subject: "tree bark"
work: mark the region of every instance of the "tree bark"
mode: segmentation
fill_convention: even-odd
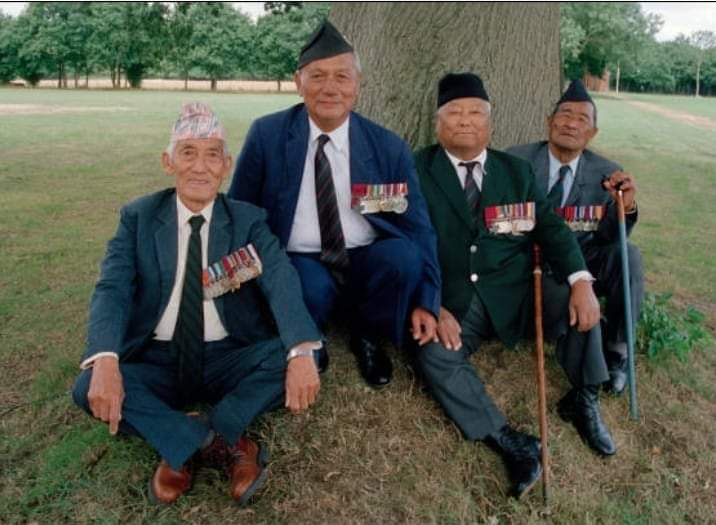
[[[540,139],[545,136],[545,118],[560,95],[559,5],[555,3],[452,3],[413,2],[409,3],[362,2],[334,4],[329,17],[352,43],[360,56],[363,70],[362,90],[357,108],[361,113],[393,130],[415,147],[434,142],[434,121],[438,80],[446,73],[472,71],[483,79],[491,101],[494,128],[492,146],[499,148]]]

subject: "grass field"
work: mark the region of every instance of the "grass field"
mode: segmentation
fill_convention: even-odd
[[[269,446],[273,460],[268,484],[251,507],[241,510],[229,502],[227,482],[218,472],[202,470],[191,493],[173,507],[157,507],[148,502],[146,486],[156,464],[156,455],[138,439],[109,437],[105,426],[91,420],[72,405],[68,394],[83,347],[88,302],[106,242],[116,228],[118,208],[132,197],[167,186],[171,181],[160,173],[159,156],[185,93],[29,90],[0,89],[0,371],[0,523],[179,523],[393,523],[716,523],[716,436],[716,354],[713,348],[693,354],[687,364],[672,358],[656,362],[639,359],[641,419],[629,421],[626,399],[604,398],[602,410],[620,448],[617,457],[603,461],[590,453],[570,426],[560,421],[553,406],[568,386],[552,354],[548,355],[548,395],[553,477],[551,508],[544,514],[538,486],[522,503],[505,498],[506,474],[494,452],[463,440],[405,366],[397,366],[394,384],[379,392],[364,386],[339,333],[331,333],[332,367],[324,378],[320,402],[309,414],[294,417],[279,411],[260,420],[251,431]],[[598,98],[600,132],[594,147],[622,164],[638,178],[640,221],[633,238],[644,254],[649,290],[674,292],[679,304],[694,303],[706,312],[711,331],[716,325],[716,215],[716,132],[632,106],[626,99]],[[537,433],[531,354],[490,345],[475,360],[492,394],[517,427]],[[234,153],[254,118],[292,103],[292,95],[200,94],[190,96],[209,102],[224,120]],[[716,119],[716,100],[640,96],[637,100]]]

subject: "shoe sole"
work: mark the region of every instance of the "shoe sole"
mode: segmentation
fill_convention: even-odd
[[[513,491],[512,495],[515,499],[519,500],[526,496],[537,483],[541,479],[543,472],[543,467],[540,462],[540,468],[538,474],[532,482],[523,490],[519,494]]]
[[[239,506],[245,506],[254,495],[263,485],[267,479],[268,473],[267,465],[269,458],[269,454],[263,447],[259,447],[259,451],[257,459],[257,463],[261,466],[261,470],[255,481],[253,482],[241,497],[236,501]]]

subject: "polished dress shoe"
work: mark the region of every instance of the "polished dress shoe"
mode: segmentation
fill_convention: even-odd
[[[170,504],[176,501],[177,499],[191,488],[192,470],[189,465],[185,465],[178,471],[171,468],[168,463],[162,460],[149,483],[149,496],[155,503]]]
[[[326,346],[326,344],[324,341],[322,348],[314,351],[314,358],[319,374],[323,373],[327,370],[329,363],[329,357]]]
[[[628,376],[627,373],[627,356],[616,352],[606,351],[605,354],[605,358],[607,365],[610,378],[604,385],[606,390],[616,395],[621,395],[623,392],[627,383]]]
[[[499,431],[487,437],[486,442],[501,455],[506,466],[512,486],[510,495],[519,499],[531,489],[540,477],[542,473],[542,467],[540,459],[541,451],[540,441],[536,437],[515,430],[508,425],[504,425]]]
[[[558,414],[566,421],[573,423],[582,439],[595,451],[604,456],[609,456],[616,453],[616,446],[601,416],[598,395],[598,386],[590,385],[570,390],[558,403]]]
[[[231,497],[241,505],[245,504],[265,482],[268,474],[266,467],[268,455],[258,444],[246,437],[241,437],[236,445],[230,449],[233,460],[230,468],[231,490]]]
[[[361,374],[367,383],[372,386],[381,387],[389,384],[392,378],[392,362],[382,348],[365,338],[357,336],[352,336],[350,344],[350,349],[355,354]]]

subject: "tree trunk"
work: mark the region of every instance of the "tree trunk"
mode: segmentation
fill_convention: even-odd
[[[695,96],[695,97],[699,97],[700,95],[700,78],[701,60],[700,60],[698,61],[697,62],[696,77]]]
[[[184,91],[187,91],[188,89],[188,82],[189,74],[187,71],[184,76]]]
[[[434,119],[438,81],[445,73],[470,71],[479,74],[485,83],[492,105],[494,131],[492,145],[498,148],[545,138],[545,118],[560,95],[559,5],[555,3],[413,3],[361,2],[334,4],[329,17],[354,45],[361,59],[363,70],[362,90],[358,106],[360,112],[393,130],[415,147],[434,142]]]
[[[277,81],[277,87],[279,94],[281,91],[281,81],[279,78]]]
[[[617,62],[616,72],[615,89],[617,97],[619,95],[620,83],[620,64],[621,63]]]
[[[216,91],[217,85],[217,79],[215,78],[211,78],[211,82],[210,87],[211,91]]]

